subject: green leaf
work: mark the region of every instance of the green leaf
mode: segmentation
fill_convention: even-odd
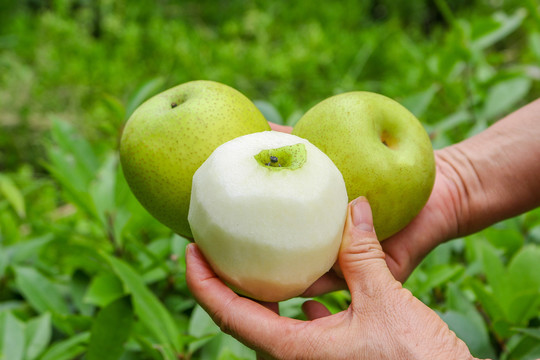
[[[124,344],[129,337],[133,321],[133,312],[130,297],[126,296],[118,299],[108,305],[101,310],[97,316],[92,327],[89,348],[86,356],[87,360],[118,360],[124,351]]]
[[[47,162],[43,165],[60,184],[66,190],[73,193],[85,192],[90,180],[85,177],[80,175],[77,171],[74,171],[75,163],[74,158],[57,147],[50,144],[46,149],[47,151]]]
[[[25,336],[25,325],[9,311],[0,312],[0,360],[23,360],[26,339]]]
[[[482,316],[478,311],[475,305],[469,300],[464,292],[460,289],[456,283],[449,283],[446,294],[449,311],[441,317],[447,322],[449,326],[461,339],[465,341],[473,355],[480,358],[495,358],[495,352],[491,344],[486,324]]]
[[[31,360],[35,359],[44,351],[51,340],[52,336],[51,314],[47,312],[40,316],[27,321],[25,333],[27,341],[26,348],[25,360]]]
[[[72,165],[64,159],[63,155],[56,149],[50,148],[48,151],[48,156],[50,163],[42,164],[57,182],[60,184],[62,188],[67,194],[72,202],[81,210],[82,210],[95,219],[100,220],[100,219],[92,199],[86,188],[87,186],[80,178],[76,176],[72,170]]]
[[[529,245],[522,248],[512,259],[507,268],[507,277],[512,289],[512,298],[509,304],[508,315],[508,319],[515,324],[525,324],[530,319],[537,315],[540,308],[540,262],[537,260],[540,259],[540,248],[536,245]]]
[[[144,359],[163,360],[178,360],[178,358],[170,349],[166,349],[159,345],[156,346],[152,338],[152,340],[147,337],[138,335],[135,331],[133,336],[141,352],[145,355]],[[134,360],[140,359],[138,357]]]
[[[19,220],[17,219],[17,215],[9,211],[0,211],[0,237],[6,244],[10,244],[15,243],[20,240],[20,233]]]
[[[266,101],[262,100],[255,100],[254,103],[255,105],[263,115],[268,122],[271,122],[282,125],[284,124],[283,119],[278,110],[270,103]]]
[[[114,195],[116,210],[113,224],[115,240],[122,239],[116,242],[121,244],[123,240],[124,232],[135,234],[141,233],[143,229],[146,231],[153,228],[165,229],[165,227],[146,211],[140,203],[135,197],[127,184],[120,166],[117,166]]]
[[[0,174],[0,194],[2,194],[15,211],[19,218],[26,218],[26,209],[25,205],[24,198],[21,192],[12,180],[8,177]]]
[[[480,244],[482,260],[487,279],[493,290],[493,294],[503,309],[505,314],[513,293],[511,288],[507,280],[506,272],[503,264],[495,248],[487,242],[483,241]]]
[[[203,337],[209,335],[214,335],[220,332],[219,327],[215,324],[211,318],[201,306],[196,305],[191,314],[188,331],[189,334],[195,337]]]
[[[304,315],[302,311],[301,306],[306,300],[305,298],[297,297],[296,298],[292,298],[285,301],[279,302],[279,307],[280,315],[285,317],[292,318],[298,318]]]
[[[202,347],[214,337],[220,333],[220,329],[213,321],[203,308],[198,305],[196,305],[192,311],[189,323],[188,330],[188,334],[194,337],[197,341],[191,341],[189,345],[189,353],[193,353]]]
[[[79,137],[72,125],[67,122],[54,119],[52,126],[51,132],[55,145],[59,146],[63,154],[68,155],[73,159],[71,171],[74,175],[76,175],[86,184],[93,178],[99,166],[99,162],[90,144],[86,140]]]
[[[4,277],[6,273],[6,269],[7,269],[11,262],[8,254],[7,251],[3,251],[2,247],[0,247],[0,278]],[[0,231],[0,242],[2,237],[2,233]]]
[[[43,355],[39,360],[71,360],[76,358],[83,353],[86,349],[90,336],[90,332],[84,332],[58,342],[52,345]]]
[[[56,286],[47,278],[33,268],[20,266],[14,268],[16,276],[16,283],[19,290],[34,309],[41,313],[49,311],[55,314],[68,314],[69,310],[68,305]]]
[[[126,107],[125,116],[126,114],[126,119],[129,118],[136,109],[139,106],[146,100],[156,93],[162,88],[164,83],[164,79],[160,77],[149,80],[141,85],[130,98]]]
[[[115,211],[115,198],[114,193],[116,182],[116,172],[118,164],[118,155],[114,153],[111,153],[100,167],[95,180],[91,184],[89,191],[101,220],[105,226],[109,226],[108,217],[111,217]]]
[[[22,310],[28,306],[23,301],[17,300],[9,300],[7,301],[0,302],[0,313],[5,311],[18,310]]]
[[[62,330],[65,334],[72,335],[78,332],[84,331],[88,331],[91,327],[92,323],[92,317],[78,314],[72,314],[62,315],[52,314],[52,319],[53,323],[58,329]]]
[[[124,209],[116,209],[113,218],[112,216],[113,228],[114,242],[118,248],[122,248],[124,245],[124,240],[123,233],[126,226],[132,218],[133,214],[129,211]],[[143,228],[142,226],[139,228]],[[149,214],[146,215],[150,216]],[[158,220],[153,219],[156,221]],[[136,224],[139,225],[139,223]]]
[[[43,165],[49,172],[60,184],[62,188],[70,198],[70,200],[82,210],[95,219],[101,220],[95,208],[93,200],[88,192],[88,188],[92,180],[94,179],[100,163],[93,149],[87,141],[78,137],[70,124],[62,121],[54,121],[52,131],[54,143],[47,144],[46,148],[48,161]]]
[[[255,360],[256,356],[255,352],[247,347],[231,336],[222,332],[213,337],[201,350],[200,360]]]
[[[333,314],[340,312],[347,309],[349,307],[351,299],[350,292],[343,290],[341,291],[336,291],[316,297],[315,300],[320,302]]]
[[[505,254],[510,259],[516,252],[522,248],[524,242],[524,238],[522,234],[514,229],[503,229],[492,227],[482,230],[482,235],[494,246],[499,249],[504,250]]]
[[[477,279],[473,278],[469,278],[468,281],[477,299],[485,310],[492,320],[496,320],[505,316],[501,306],[492,292],[489,292],[481,282]]]
[[[540,61],[540,32],[536,31],[534,32],[530,32],[528,41],[529,47],[536,58],[536,59]]]
[[[508,266],[507,271],[509,279],[512,284],[515,291],[522,290],[532,290],[540,293],[540,247],[536,245],[528,245],[520,249],[512,259]]]
[[[284,125],[293,126],[299,121],[303,114],[303,112],[302,111],[297,109],[290,114],[284,122]]]
[[[454,248],[455,241],[447,242],[442,244],[431,251],[425,258],[422,262],[423,268],[428,269],[435,267],[445,266],[451,263],[452,255]]]
[[[79,269],[76,269],[71,276],[71,280],[69,284],[69,292],[71,300],[72,306],[75,307],[75,311],[80,314],[84,316],[92,316],[94,311],[94,307],[87,303],[85,303],[83,299],[90,282],[90,277],[83,271]]]
[[[515,330],[526,335],[536,339],[539,340],[540,340],[540,328],[516,328]]]
[[[442,285],[446,283],[451,279],[459,276],[464,272],[464,268],[459,264],[452,265],[439,265],[431,267],[427,273],[426,272],[427,277],[421,285],[419,289],[417,289],[418,293],[422,294],[432,290],[434,288]]]
[[[531,79],[523,77],[518,77],[499,82],[490,88],[485,99],[482,115],[485,119],[493,119],[498,116],[505,115],[514,110],[514,107],[525,98],[531,87],[532,83]]]
[[[123,296],[125,293],[122,287],[122,283],[116,275],[108,273],[100,275],[93,278],[85,295],[84,300],[85,302],[103,307],[107,306],[111,302]]]
[[[449,283],[446,294],[449,311],[444,314],[443,318],[462,340],[466,342],[471,352],[475,357],[484,358],[494,358],[495,352],[490,342],[488,331],[486,324],[482,316],[478,311],[473,303],[469,300],[464,292],[454,283]]]
[[[465,138],[473,137],[474,136],[484,131],[488,128],[489,124],[486,118],[482,117],[478,117],[474,123],[473,124],[473,125],[466,134]]]
[[[498,319],[492,321],[492,325],[493,331],[499,338],[508,338],[514,334],[513,328],[515,324],[513,324],[505,318],[496,318]]]
[[[489,337],[483,323],[478,323],[465,314],[464,314],[450,310],[450,311],[441,314],[441,318],[447,323],[450,329],[456,333],[456,335],[466,343],[473,356],[481,358],[492,358],[496,355],[491,345]]]
[[[219,328],[201,306],[196,305],[192,312],[189,323],[188,334],[197,339],[189,344],[189,353],[193,353],[198,350],[202,350],[201,359],[250,359],[254,358],[254,352],[246,347],[230,336],[221,332]],[[298,304],[306,299],[296,299],[289,303],[290,306]],[[292,314],[292,309],[285,309],[289,314],[283,314],[284,317]]]
[[[345,83],[351,83],[350,87],[358,80],[363,72],[368,61],[372,56],[374,51],[377,47],[376,39],[369,37],[355,50],[356,53],[349,66],[346,70],[345,75],[342,80]],[[414,55],[416,48],[411,41],[405,41],[401,44]],[[409,40],[409,38],[405,38],[405,40]]]
[[[535,360],[540,359],[540,345],[539,338],[536,337],[534,333],[537,329],[530,329],[514,328],[513,330],[518,332],[520,334],[512,336],[506,344],[505,359]]]
[[[527,291],[523,291],[513,296],[512,300],[508,306],[507,317],[510,322],[515,325],[520,325],[522,326],[527,324],[529,320],[537,316],[540,308],[540,298],[538,290],[532,290]]]
[[[416,117],[421,118],[424,114],[433,100],[435,96],[440,89],[440,86],[437,84],[432,84],[429,88],[420,92],[411,95],[403,99],[400,103],[415,115]]]
[[[132,299],[136,314],[142,322],[152,333],[162,345],[173,349],[177,352],[181,352],[180,334],[170,313],[148,288],[142,279],[129,265],[122,261],[107,254],[103,254],[104,257],[121,280],[128,293],[132,294]]]
[[[431,131],[438,132],[442,132],[450,130],[455,128],[463,124],[469,123],[473,118],[469,111],[465,110],[458,110],[439,121],[432,127]]]
[[[452,310],[463,314],[475,316],[478,315],[476,308],[472,303],[466,296],[456,283],[453,282],[448,284],[446,291],[447,306],[449,310]]]
[[[160,353],[162,359],[167,360],[177,360],[178,358],[178,356],[174,354],[174,351],[168,346],[163,346],[161,345],[156,347],[158,352]]]
[[[16,264],[28,261],[38,256],[42,249],[54,239],[53,233],[49,233],[42,236],[21,242],[16,243],[6,249],[6,253],[10,256],[12,264]]]
[[[116,97],[110,94],[103,94],[101,98],[102,102],[110,111],[113,114],[112,119],[114,125],[120,125],[124,122],[126,111],[124,104]]]
[[[531,349],[522,357],[520,357],[520,359],[527,360],[536,360],[540,359],[540,346],[538,343],[533,346],[531,346]]]
[[[509,16],[503,13],[495,13],[491,22],[493,25],[492,29],[473,40],[472,47],[478,49],[484,49],[505,38],[519,27],[523,22],[527,15],[527,11],[524,9],[517,9],[513,15]]]

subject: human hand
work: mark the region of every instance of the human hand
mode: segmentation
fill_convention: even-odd
[[[370,206],[364,198],[360,198],[349,205],[346,225],[338,261],[351,293],[351,303],[348,309],[333,315],[320,303],[313,301],[304,302],[303,309],[309,321],[303,321],[282,317],[270,309],[268,304],[262,304],[238,295],[228,288],[211,269],[195,244],[188,245],[186,257],[187,269],[186,280],[193,295],[223,331],[230,334],[258,352],[263,359],[399,359],[403,358],[426,359],[472,359],[467,347],[434,312],[417,299],[393,277],[385,261],[385,255],[374,232]]]
[[[459,206],[460,202],[458,187],[455,177],[457,175],[450,164],[444,150],[435,151],[436,166],[437,166],[435,183],[430,197],[422,210],[409,225],[396,234],[382,242],[382,247],[386,255],[386,261],[390,270],[395,278],[403,283],[428,253],[441,243],[458,235],[456,210]],[[334,271],[330,271],[309,288],[303,296],[314,296],[341,289],[346,289],[345,281]],[[270,123],[272,130],[291,133],[292,127]],[[340,272],[337,264],[336,269]]]

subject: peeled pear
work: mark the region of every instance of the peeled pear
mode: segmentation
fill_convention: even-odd
[[[255,299],[265,301],[282,301],[299,295],[332,267],[336,260],[341,240],[348,204],[346,188],[342,175],[330,159],[309,141],[290,134],[271,131],[251,134],[236,138],[218,147],[194,174],[188,219],[196,242],[207,260],[221,279],[237,292]]]

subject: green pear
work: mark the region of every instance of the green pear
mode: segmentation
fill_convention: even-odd
[[[120,160],[125,177],[132,191],[138,200],[154,217],[180,235],[191,238],[192,234],[187,218],[188,214],[193,174],[216,148],[227,141],[246,134],[270,130],[269,125],[262,114],[248,98],[233,88],[216,82],[199,80],[186,83],[162,92],[143,103],[130,117],[123,131],[120,147]]]
[[[366,196],[372,207],[375,231],[381,241],[396,233],[407,225],[420,211],[428,200],[433,187],[435,176],[435,166],[433,149],[428,135],[419,120],[404,107],[395,101],[382,95],[368,92],[350,92],[331,97],[321,102],[308,111],[298,122],[293,129],[293,134],[308,140],[318,147],[331,158],[343,175],[347,189],[349,201],[360,196]]]
[[[337,258],[346,217],[348,200],[343,177],[329,157],[308,141],[293,135],[274,131],[268,131],[246,135],[232,140],[218,147],[196,172],[193,179],[189,218],[195,241],[215,271],[231,288],[240,293],[262,301],[282,301],[299,295],[332,267]]]

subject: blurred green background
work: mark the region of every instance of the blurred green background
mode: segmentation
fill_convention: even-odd
[[[375,91],[396,99],[417,115],[429,132],[435,148],[447,146],[475,134],[512,111],[540,96],[540,8],[536,0],[417,0],[397,3],[389,0],[310,2],[218,0],[157,1],[67,0],[1,0],[0,11],[0,359],[254,359],[254,353],[220,332],[193,300],[185,286],[183,254],[186,240],[174,235],[146,213],[131,194],[118,167],[117,148],[123,124],[136,107],[151,95],[188,80],[209,79],[231,85],[256,102],[269,120],[291,125],[309,108],[329,96],[351,90]],[[540,348],[540,212],[536,210],[463,239],[458,239],[436,248],[405,284],[414,294],[435,310],[468,345],[475,356],[505,359],[538,359]],[[320,298],[335,312],[347,306],[348,293],[337,292]],[[283,314],[301,318],[298,298],[282,304]]]

